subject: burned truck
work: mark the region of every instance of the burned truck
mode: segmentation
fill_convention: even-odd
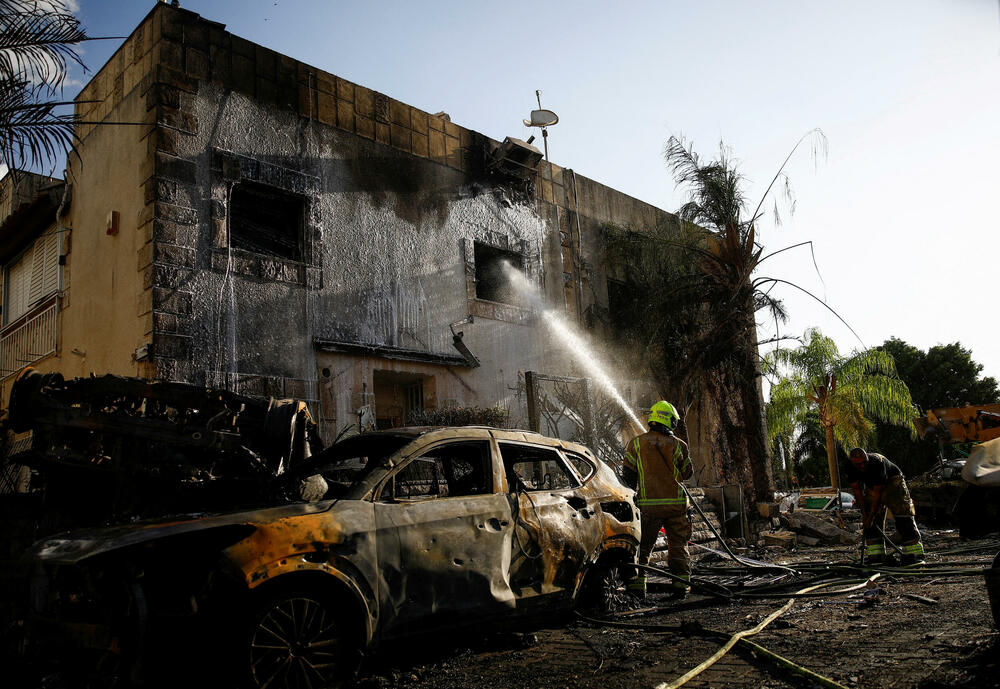
[[[167,684],[195,680],[275,687],[328,686],[351,674],[362,652],[387,639],[461,625],[500,624],[570,606],[588,596],[599,597],[618,580],[617,568],[632,560],[638,544],[639,523],[632,492],[585,446],[528,432],[481,427],[404,428],[352,436],[319,450],[304,407],[271,403],[250,408],[229,393],[201,391],[209,407],[177,409],[177,385],[112,379],[108,385],[138,386],[144,399],[114,395],[115,405],[92,384],[27,376],[18,382],[10,423],[34,435],[9,457],[44,474],[44,462],[107,464],[133,494],[107,491],[116,502],[103,507],[114,523],[51,535],[30,546],[31,604],[25,615],[29,649],[44,654],[53,646],[75,666],[106,675],[91,679],[99,683]],[[219,510],[150,518],[149,487],[200,483],[203,492],[182,490],[158,504],[227,506]],[[140,429],[148,420],[160,433],[143,445]],[[71,390],[78,384],[92,396],[72,403]],[[278,443],[274,417],[283,413],[284,442]],[[169,436],[180,428],[185,440],[174,447]],[[116,420],[114,432],[100,424]]]

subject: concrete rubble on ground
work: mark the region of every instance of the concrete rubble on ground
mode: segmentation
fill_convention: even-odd
[[[797,537],[795,533],[787,530],[775,531],[762,532],[760,535],[765,545],[774,545],[786,548],[791,548],[797,544]]]
[[[835,517],[801,511],[797,511],[783,515],[780,519],[787,528],[797,533],[816,538],[821,542],[830,544],[839,543],[847,545],[857,542],[857,534],[841,528],[835,523]]]
[[[784,509],[780,512],[770,516],[767,529],[758,533],[763,545],[776,546],[786,548],[797,546],[810,546],[838,544],[850,545],[857,542],[857,529],[853,523],[855,517],[849,514],[846,518],[848,529],[840,528],[845,519],[842,515],[839,520],[835,513],[815,510],[796,510]]]

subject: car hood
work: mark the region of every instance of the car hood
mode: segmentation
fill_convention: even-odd
[[[27,558],[47,564],[73,564],[97,555],[154,540],[176,535],[233,526],[251,526],[261,522],[322,512],[329,509],[335,501],[324,501],[319,503],[297,504],[215,515],[181,515],[173,519],[162,520],[60,533],[36,542],[26,554]]]

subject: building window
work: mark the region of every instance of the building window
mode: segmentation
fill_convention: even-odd
[[[516,303],[515,292],[511,285],[506,271],[505,264],[523,272],[522,262],[522,255],[516,252],[502,249],[475,241],[474,248],[475,280],[475,298],[501,303],[512,304]]]
[[[231,247],[294,261],[303,261],[303,222],[305,203],[305,197],[273,187],[253,182],[241,181],[233,187],[230,202],[230,217]]]
[[[377,429],[383,430],[412,424],[413,415],[424,411],[427,407],[434,408],[434,376],[403,372],[375,370],[373,376]],[[431,398],[430,405],[427,398]]]
[[[17,320],[43,299],[59,290],[59,238],[56,233],[41,235],[24,253],[5,266],[3,277],[3,324],[7,325]]]

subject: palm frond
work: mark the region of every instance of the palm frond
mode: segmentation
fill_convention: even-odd
[[[61,87],[67,75],[69,62],[85,67],[74,45],[87,39],[78,19],[72,15],[62,0],[48,0],[44,6],[38,3],[21,0],[0,0],[0,77],[25,80],[33,84],[43,84],[52,91]]]
[[[75,116],[71,114],[56,114],[55,108],[66,103],[42,100],[47,90],[44,86],[32,86],[23,81],[0,79],[0,161],[12,169],[26,169],[43,165],[46,161],[53,161],[73,144]]]
[[[788,178],[785,172],[786,167],[802,143],[809,140],[811,144],[813,159],[817,161],[817,156],[826,152],[828,145],[825,134],[818,127],[804,134],[796,143],[789,152],[762,196],[752,215],[756,219],[759,215],[761,208],[769,196],[772,189],[783,177],[787,182]],[[792,200],[790,186],[786,186],[786,194]]]
[[[802,378],[784,378],[771,388],[771,399],[768,405],[766,414],[768,431],[771,436],[782,433],[790,433],[801,423],[810,405],[808,382]]]
[[[0,162],[12,169],[31,169],[56,161],[74,145],[74,124],[79,120],[71,111],[64,115],[58,109],[72,104],[54,97],[65,81],[70,62],[85,67],[76,49],[77,44],[88,39],[79,22],[69,11],[64,0],[0,0]]]

